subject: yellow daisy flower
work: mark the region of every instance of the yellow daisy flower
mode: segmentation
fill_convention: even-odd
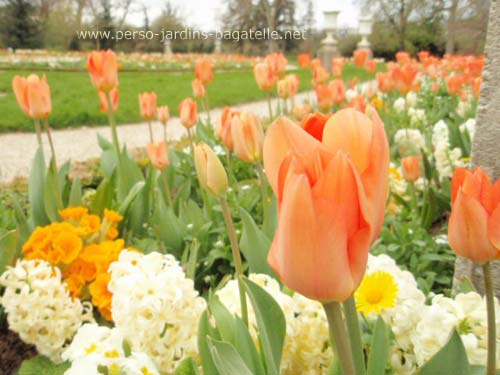
[[[393,276],[389,273],[382,271],[377,271],[365,276],[355,295],[357,310],[365,315],[368,315],[373,312],[380,316],[382,309],[394,308],[398,292],[398,287]]]

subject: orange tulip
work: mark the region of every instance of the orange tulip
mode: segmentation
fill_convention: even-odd
[[[376,75],[379,90],[385,93],[393,89],[394,88],[394,84],[390,72],[378,72]]]
[[[371,59],[367,61],[365,65],[365,68],[368,73],[374,73],[376,69],[377,64],[375,60]]]
[[[165,105],[157,108],[157,116],[159,121],[164,125],[166,125],[168,121],[170,116],[169,113],[169,107],[166,105]]]
[[[27,78],[18,76],[15,76],[12,82],[13,90],[20,108],[25,114],[34,119],[42,119],[47,118],[52,111],[50,89],[47,83],[45,75],[43,75],[41,79],[35,74],[30,74]]]
[[[275,52],[270,54],[266,56],[265,60],[267,64],[272,68],[273,73],[276,77],[281,78],[284,76],[285,71],[288,64],[288,60],[286,58],[283,54],[279,52]]]
[[[144,119],[149,121],[154,119],[157,114],[157,96],[155,92],[145,92],[139,95],[139,102],[141,115]]]
[[[295,95],[298,91],[299,81],[298,76],[294,74],[289,74],[291,75],[288,75],[277,83],[277,92],[279,97],[285,99]]]
[[[222,164],[219,159],[210,147],[203,143],[201,143],[194,146],[194,157],[196,170],[199,178],[200,184],[203,188],[216,196],[221,196],[228,190],[228,180],[226,172]]]
[[[411,64],[406,64],[401,67],[396,67],[391,71],[391,75],[396,87],[402,94],[406,94],[415,87],[416,78],[418,73],[418,69]]]
[[[321,109],[326,111],[331,109],[331,108],[334,104],[334,103],[329,86],[325,84],[322,84],[315,87],[315,91],[317,98],[318,105]]]
[[[304,103],[303,105],[299,105],[294,107],[292,111],[294,118],[298,121],[302,121],[306,116],[312,112],[312,106],[308,103]]]
[[[112,111],[115,112],[117,111],[119,103],[119,92],[117,88],[116,87],[111,90],[109,94],[110,94],[112,106]],[[100,101],[101,106],[100,107],[100,111],[104,113],[108,113],[109,109],[107,100],[106,93],[99,91],[98,94]]]
[[[365,99],[363,95],[356,95],[347,106],[348,107],[353,108],[361,112],[365,112],[366,108],[366,103]]]
[[[345,85],[343,80],[339,79],[334,79],[329,83],[328,87],[330,91],[334,104],[338,105],[342,104],[345,100]]]
[[[271,91],[274,86],[276,82],[276,77],[272,69],[269,64],[265,63],[259,63],[254,66],[254,76],[256,80],[257,84],[261,90],[266,91]]]
[[[182,100],[178,108],[180,119],[183,126],[187,128],[190,128],[196,125],[197,121],[197,103],[190,98],[185,98],[187,99]]]
[[[278,199],[278,227],[268,257],[268,262],[287,286],[310,298],[322,301],[343,301],[349,298],[360,284],[365,272],[369,248],[380,232],[383,220],[388,189],[389,149],[383,125],[374,108],[366,115],[351,109],[344,109],[331,116],[324,128],[322,143],[291,121],[282,117],[278,119],[269,127],[264,144],[264,163],[267,176]]]
[[[332,113],[324,114],[320,112],[316,112],[315,114],[310,114],[305,117],[304,118],[301,123],[301,127],[308,133],[318,140],[322,142],[323,135],[323,131],[327,121],[331,117]]]
[[[105,51],[94,51],[89,55],[88,62],[88,71],[89,71],[92,83],[98,91],[108,92],[118,86],[118,67],[115,53],[110,50]]]
[[[404,178],[409,182],[413,182],[419,179],[422,175],[422,170],[420,166],[421,158],[418,156],[408,156],[401,160],[402,169]]]
[[[233,141],[234,151],[238,158],[247,162],[254,162],[259,161],[262,157],[262,149],[264,138],[264,131],[260,120],[254,115],[248,112],[243,111],[234,115],[231,122],[231,134]]]
[[[464,83],[464,81],[463,76],[459,75],[454,75],[449,77],[446,81],[448,93],[451,95],[457,95],[459,94]]]
[[[500,247],[500,179],[492,184],[486,172],[480,168],[470,171],[464,168],[457,168],[452,179],[452,209],[448,227],[448,237],[450,245],[455,253],[479,263],[483,263],[494,259],[498,259]]]
[[[320,85],[324,83],[328,80],[329,76],[329,75],[328,71],[324,68],[318,60],[318,63],[312,64],[313,82],[314,86]]]
[[[411,57],[409,53],[404,51],[400,51],[396,53],[396,61],[399,63],[397,64],[403,65],[411,62]]]
[[[222,113],[220,121],[217,123],[215,131],[217,136],[221,141],[229,150],[233,150],[233,141],[231,131],[231,125],[233,117],[239,114],[239,112],[231,109],[230,107],[225,107]]]
[[[430,56],[430,52],[428,51],[422,51],[418,52],[418,57],[420,61],[421,62],[425,64],[425,63]]]
[[[481,81],[482,81],[481,77],[476,77],[472,82],[472,84],[471,84],[474,97],[477,99],[479,99],[480,95]]]
[[[160,170],[163,170],[169,166],[168,150],[166,142],[160,142],[156,143],[149,143],[147,146],[147,153],[153,167]]]
[[[332,71],[334,78],[341,78],[344,65],[345,62],[343,58],[333,58],[332,61]]]
[[[306,68],[310,66],[311,61],[311,57],[309,54],[305,53],[306,54],[299,54],[297,58],[298,58],[298,62],[300,67],[302,68]]]
[[[205,87],[200,79],[196,79],[192,81],[192,86],[193,96],[197,98],[201,98],[205,97],[206,93]]]
[[[213,63],[208,59],[204,58],[197,61],[195,67],[195,75],[197,79],[198,79],[205,85],[209,84],[213,79]]]
[[[353,52],[354,61],[356,66],[360,68],[362,68],[364,67],[369,54],[367,50],[363,49],[358,49]]]

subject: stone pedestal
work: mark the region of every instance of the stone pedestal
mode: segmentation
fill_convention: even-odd
[[[364,35],[363,35],[361,40],[357,45],[357,49],[361,50],[365,50],[368,51],[368,59],[370,59],[374,56],[373,55],[371,48],[371,45],[366,36]]]
[[[164,54],[167,56],[171,56],[172,54],[171,44],[171,40],[170,39],[166,39],[164,42]]]
[[[222,50],[222,41],[220,39],[216,38],[214,44],[214,49],[213,53],[216,54],[221,54]]]
[[[331,33],[327,33],[327,37],[321,41],[321,47],[318,52],[318,57],[322,63],[325,69],[330,72],[332,68],[332,59],[341,55],[337,47],[338,43]]]

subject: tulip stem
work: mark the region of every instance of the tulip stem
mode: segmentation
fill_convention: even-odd
[[[204,97],[205,104],[205,108],[207,119],[207,124],[210,125],[211,123],[210,112],[209,101],[208,94],[208,90],[206,90],[205,99]],[[202,100],[203,102],[203,97]]]
[[[237,277],[240,299],[242,318],[243,322],[248,326],[248,314],[245,290],[243,283],[243,278],[244,274],[243,268],[243,264],[238,243],[237,238],[232,219],[229,207],[227,201],[225,197],[221,197],[220,202],[222,211],[227,228],[231,246],[234,263]]]
[[[116,124],[113,111],[113,106],[111,97],[110,92],[106,92],[106,97],[108,108],[108,118],[111,128],[112,136],[112,140],[116,150],[118,159],[120,160],[121,158],[120,153],[120,149],[117,131],[116,128]]]
[[[150,143],[154,143],[154,139],[152,127],[151,121],[148,121],[148,126],[150,139]]]
[[[485,290],[485,294],[487,306],[488,335],[488,344],[487,367],[487,375],[495,375],[496,369],[496,328],[494,298],[494,294],[492,282],[491,267],[490,262],[486,262],[483,266],[483,270]]]
[[[325,311],[329,325],[330,331],[335,343],[343,372],[344,375],[349,375],[356,374],[354,367],[350,344],[342,314],[342,309],[339,302],[333,301],[334,302],[323,303],[323,307]]]
[[[164,124],[163,125],[163,133],[164,141],[167,145],[167,127],[166,123]]]
[[[161,173],[166,195],[170,206],[173,208],[173,201],[171,192],[166,176],[166,170],[164,171],[160,171],[160,173]]]
[[[191,130],[191,128],[187,128],[188,135],[191,151],[193,159],[195,154],[194,151],[194,138],[193,134]]]
[[[39,147],[41,147],[43,153],[42,136],[40,124],[40,120],[38,119],[34,119],[34,124],[36,132],[37,140]]]
[[[257,162],[256,166],[259,178],[259,184],[261,191],[262,196],[263,214],[263,227],[264,231],[268,232],[269,220],[270,213],[269,212],[269,206],[268,191],[267,180],[261,163]]]
[[[52,156],[51,161],[51,166],[53,169],[55,180],[55,185],[54,187],[56,196],[56,200],[58,209],[62,209],[63,207],[62,198],[60,190],[58,174],[58,170],[55,150],[48,121],[46,117],[44,120],[44,125],[49,143],[51,151]]]
[[[268,105],[269,116],[269,120],[272,121],[273,115],[272,110],[271,97],[271,93],[268,93],[267,97]]]
[[[356,375],[365,375],[365,361],[362,343],[360,326],[354,296],[351,296],[348,300],[343,303],[344,312],[347,326],[347,330],[349,335],[354,365],[356,371]]]

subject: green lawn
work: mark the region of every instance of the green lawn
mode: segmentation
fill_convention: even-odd
[[[49,119],[52,128],[78,127],[84,125],[107,125],[107,117],[99,111],[99,100],[96,92],[91,83],[87,72],[67,72],[47,71],[46,75],[51,88],[53,111]],[[158,95],[158,105],[168,104],[172,115],[176,115],[178,103],[184,98],[191,95],[191,82],[194,77],[194,73],[163,73],[147,71],[148,72],[124,72],[119,74],[120,105],[117,115],[118,124],[141,122],[138,103],[138,94],[144,91],[155,91]],[[248,71],[216,72],[214,80],[208,87],[211,107],[216,107],[263,99],[267,96],[257,88],[252,72]],[[23,114],[18,107],[11,86],[12,78],[16,75],[29,75],[32,71],[0,71],[0,132],[23,131],[32,131],[32,121]],[[374,76],[351,65],[347,65],[344,70],[343,77],[346,81],[357,75],[361,79],[368,79]],[[311,73],[309,69],[295,71],[300,77],[300,91],[311,89]],[[35,73],[41,74],[45,72],[34,71]]]

